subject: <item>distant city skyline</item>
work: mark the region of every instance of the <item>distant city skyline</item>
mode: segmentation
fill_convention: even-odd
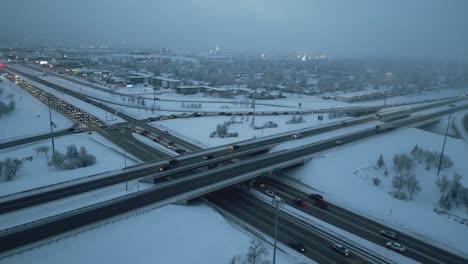
[[[217,47],[226,52],[261,52],[273,54],[303,51],[318,54],[324,53],[336,57],[359,57],[363,56],[453,58],[468,59],[468,17],[464,14],[468,7],[468,1],[458,0],[445,1],[439,0],[382,1],[376,0],[343,1],[333,0],[328,1],[300,0],[293,1],[263,0],[241,0],[235,1],[217,0],[185,0],[163,1],[139,0],[134,1],[112,0],[93,1],[89,0],[75,1],[47,0],[42,1],[26,0],[19,1],[7,0],[2,2],[1,16],[5,26],[0,28],[0,47],[30,47],[45,46],[85,47],[105,45],[115,48],[155,49],[165,47],[176,50],[208,51]]]

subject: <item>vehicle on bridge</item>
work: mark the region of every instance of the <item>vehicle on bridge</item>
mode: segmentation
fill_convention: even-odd
[[[299,133],[296,133],[291,136],[295,139],[301,138],[303,136]]]
[[[238,145],[231,145],[229,148],[229,150],[236,150],[240,148],[240,146]]]
[[[168,161],[165,163],[168,165],[174,165],[178,164],[179,161],[176,159],[172,159]]]
[[[390,123],[385,123],[378,125],[376,125],[375,130],[376,128],[376,132],[381,133],[379,132],[384,132],[395,128],[394,122],[388,122]]]
[[[161,172],[169,170],[171,168],[169,164],[165,164],[159,168],[160,173]]]

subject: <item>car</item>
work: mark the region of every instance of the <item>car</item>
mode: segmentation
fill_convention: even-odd
[[[160,173],[161,172],[166,171],[170,169],[170,165],[169,164],[165,164],[159,168]]]
[[[211,169],[216,167],[219,165],[216,163],[212,163],[206,166],[208,167],[206,168]]]
[[[265,190],[265,194],[271,197],[274,197],[278,195],[279,194],[275,191],[271,190]]]
[[[161,132],[165,135],[169,135],[169,133],[170,132],[166,131]]]
[[[338,243],[336,243],[333,245],[333,249],[338,252],[342,254],[347,257],[350,256],[350,252],[342,245]]]
[[[346,122],[341,122],[339,123],[341,126],[345,126],[346,124]]]
[[[326,202],[322,201],[317,201],[313,204],[316,206],[320,208],[325,210],[328,209],[328,204]]]
[[[68,128],[67,131],[72,132],[76,130],[75,128],[71,127],[72,128]]]
[[[185,149],[176,148],[174,151],[179,154],[183,154],[187,152]]]
[[[341,145],[343,142],[340,140],[336,140],[335,143],[337,145]]]
[[[304,253],[305,251],[305,247],[302,243],[295,241],[296,242],[291,242],[290,244],[292,248],[301,253]]]
[[[279,113],[277,112],[272,112],[273,115],[279,115]]]
[[[214,156],[210,154],[209,155],[205,155],[203,158],[204,160],[208,160],[213,159]]]
[[[393,239],[397,239],[398,238],[396,233],[391,231],[385,230],[381,230],[380,233],[382,235]]]
[[[236,150],[240,148],[240,146],[238,145],[231,145],[229,148],[229,150]]]
[[[226,113],[224,112],[220,112],[219,115],[226,115]]]
[[[232,116],[232,113],[226,113],[226,116]]]
[[[388,242],[386,243],[387,247],[388,247],[392,249],[400,252],[403,252],[407,249],[404,246],[398,243],[391,241],[393,242]]]
[[[110,126],[106,128],[109,130],[117,130],[117,128],[113,126]]]
[[[171,146],[175,146],[175,142],[171,141],[170,140],[167,144]]]
[[[127,129],[131,129],[131,126],[126,125],[121,127],[123,127],[123,128]]]
[[[301,206],[306,206],[306,204],[302,199],[296,198],[292,200],[293,202],[294,203]]]
[[[178,160],[176,159],[172,159],[168,161],[164,164],[170,165],[174,165],[178,163]]]
[[[299,133],[295,133],[297,134],[293,134],[292,137],[295,139],[301,138],[303,136]]]
[[[253,112],[248,112],[247,115],[253,115]]]
[[[319,201],[323,201],[323,196],[319,194],[310,194],[309,197],[314,200]]]

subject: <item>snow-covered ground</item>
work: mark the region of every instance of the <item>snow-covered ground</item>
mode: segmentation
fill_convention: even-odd
[[[175,206],[171,205],[127,218],[123,220],[72,236],[65,239],[6,258],[0,259],[0,263],[32,263],[36,264],[45,263],[49,264],[60,263],[137,263],[204,263],[209,264],[228,263],[233,256],[245,255],[249,246],[249,241],[253,238],[251,234],[232,225],[212,209],[204,205],[182,206]],[[300,263],[297,259],[280,251],[276,253],[278,263]],[[269,254],[265,259],[272,260],[272,248],[266,244],[269,249]],[[300,261],[304,261],[304,257],[299,256]]]
[[[48,106],[42,103],[24,90],[2,76],[1,77],[0,87],[3,89],[3,94],[0,95],[0,101],[7,103],[11,100],[7,97],[11,94],[16,104],[14,111],[0,118],[0,142],[4,142],[31,136],[38,135],[50,132]],[[52,120],[55,125],[54,131],[65,129],[72,126],[73,122],[52,109],[51,114]]]
[[[276,122],[279,127],[260,129],[256,130],[250,127],[252,116],[235,117],[236,122],[241,122],[229,126],[229,132],[235,132],[239,133],[239,137],[222,138],[216,137],[210,138],[209,135],[212,131],[216,131],[216,126],[229,121],[232,117],[227,116],[205,117],[177,119],[152,122],[151,125],[169,131],[176,136],[182,137],[201,145],[208,147],[214,147],[229,144],[236,142],[282,133],[319,125],[317,118],[317,114],[303,115],[305,122],[297,124],[287,124],[285,123],[293,117],[289,115],[269,116],[259,116],[255,117],[255,125],[260,126],[270,121]],[[346,118],[327,119],[327,114],[323,114],[323,124],[345,120]]]
[[[109,148],[124,152],[119,148],[101,136],[94,133],[90,135],[86,133],[81,133],[55,138],[55,149],[63,153],[66,153],[66,146],[73,144],[78,148],[85,147],[89,153],[96,157],[96,164],[88,167],[71,170],[59,171],[47,165],[48,158],[42,153],[36,156],[35,148],[41,146],[49,146],[50,149],[48,155],[50,157],[52,153],[51,140],[40,141],[29,144],[11,148],[0,150],[0,160],[11,158],[21,159],[32,156],[32,161],[24,160],[22,169],[18,173],[15,179],[9,182],[0,182],[0,196],[66,181],[108,171],[117,170],[125,167],[125,161],[127,166],[135,164],[131,160],[120,155]]]
[[[205,96],[203,94],[187,95],[181,95],[169,90],[167,91],[158,91],[158,98],[164,99],[156,102],[156,107],[163,111],[211,112],[222,111],[226,112],[247,111],[253,111],[248,107],[243,107],[238,104],[232,103],[237,100]],[[300,102],[302,110],[313,110],[342,107],[368,106],[383,105],[383,100],[354,103],[349,103],[332,100],[326,100],[319,96],[300,95],[291,93],[282,93],[287,97],[274,100],[257,100],[257,111],[273,111],[296,110]],[[124,95],[111,95],[107,92],[101,91],[63,79],[64,78],[48,75],[44,77],[42,71],[37,71],[17,64],[13,66],[18,69],[37,76],[48,81],[65,86],[70,89],[83,92],[96,97],[115,102],[117,104],[126,104],[131,105],[127,99],[123,99],[125,94],[132,95],[138,95],[146,98],[145,105],[150,108],[153,104],[153,92],[151,87],[137,86],[129,88],[121,88],[114,90]],[[387,98],[387,105],[405,103],[420,102],[437,98],[443,98],[455,96],[459,96],[468,92],[468,88],[464,89],[446,89],[439,91],[424,92],[424,93]],[[194,110],[182,107],[182,101],[189,102],[201,102],[202,108]],[[65,77],[73,79],[103,88],[109,89],[110,88],[97,84],[88,82],[71,75]],[[126,107],[125,111],[138,111],[137,105],[133,104],[133,107]],[[144,115],[145,110],[139,110],[138,115]],[[168,102],[163,100],[173,100],[177,102]]]
[[[416,194],[413,200],[406,201],[398,200],[389,194],[393,190],[391,182],[394,173],[392,160],[394,155],[405,153],[409,155],[415,144],[424,149],[440,152],[444,136],[413,128],[395,131],[341,146],[319,153],[320,157],[313,159],[302,167],[291,170],[288,174],[310,186],[323,192],[327,200],[351,209],[364,215],[384,222],[405,233],[412,234],[435,243],[440,243],[446,247],[460,251],[468,255],[468,237],[466,236],[468,225],[459,222],[468,218],[464,208],[455,209],[446,214],[437,214],[432,210],[439,207],[438,202],[441,194],[435,184],[437,171],[433,168],[427,171],[422,164],[416,163],[414,171],[422,190]],[[445,154],[453,160],[454,164],[451,168],[441,171],[441,175],[446,175],[452,178],[453,173],[457,172],[463,176],[462,181],[463,186],[468,186],[468,164],[465,159],[468,155],[468,146],[461,140],[448,137],[445,150]],[[376,169],[376,161],[382,153],[389,176],[384,175],[385,169]],[[292,143],[296,144],[314,142],[313,138],[305,138]],[[381,181],[380,186],[373,186],[372,177],[378,177]],[[291,142],[282,148],[293,147]]]

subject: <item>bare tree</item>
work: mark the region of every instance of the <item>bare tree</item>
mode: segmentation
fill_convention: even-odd
[[[408,198],[412,199],[412,196],[421,190],[421,187],[415,175],[416,174],[411,173],[407,178],[406,182],[408,193],[409,191],[410,197]]]
[[[392,186],[396,189],[397,193],[398,194],[399,194],[404,185],[405,181],[403,177],[401,176],[394,176],[392,180]]]
[[[22,165],[22,161],[18,159],[14,159],[8,158],[4,160],[3,165],[6,177],[6,181],[10,181],[14,179],[16,176],[17,172],[21,169]]]
[[[247,259],[249,263],[254,264],[258,263],[262,258],[263,256],[268,254],[268,250],[259,239],[251,239],[250,242],[249,250],[247,254]]]
[[[436,184],[441,192],[443,192],[449,187],[450,183],[450,182],[447,176],[445,175],[441,176],[443,177],[438,176],[436,180]]]

